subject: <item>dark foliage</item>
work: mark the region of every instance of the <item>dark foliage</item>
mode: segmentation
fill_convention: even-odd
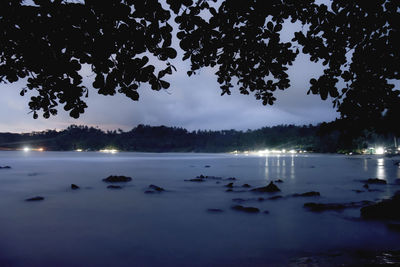
[[[319,94],[323,100],[331,97],[349,131],[360,131],[372,127],[400,135],[400,129],[395,122],[400,112],[400,101],[399,92],[391,82],[400,79],[400,30],[400,2],[396,0],[357,1],[331,0],[328,5],[317,4],[315,0],[296,1],[290,0],[250,1],[222,0],[218,2],[209,0],[167,0],[167,4],[163,6],[156,0],[113,0],[103,1],[85,0],[80,2],[61,0],[34,0],[34,6],[23,5],[22,0],[2,0],[0,7],[0,81],[14,82],[25,78],[27,86],[21,90],[21,96],[33,89],[37,94],[31,98],[29,105],[36,119],[40,110],[45,118],[57,114],[57,105],[62,104],[72,117],[78,117],[87,106],[83,100],[88,94],[88,89],[82,83],[81,66],[90,67],[95,76],[93,87],[105,95],[124,94],[133,100],[139,100],[138,88],[142,83],[149,84],[154,91],[171,86],[164,78],[175,69],[169,61],[177,56],[177,51],[171,44],[173,18],[177,26],[177,36],[184,60],[189,59],[191,63],[190,76],[203,67],[214,66],[223,94],[229,94],[235,82],[242,94],[252,93],[265,104],[273,104],[275,100],[273,93],[276,89],[285,89],[291,86],[287,70],[300,51],[310,56],[311,61],[321,61],[325,67],[323,75],[310,80],[310,93]],[[302,23],[303,27],[301,31],[296,32],[292,41],[282,42],[280,36],[287,21]]]
[[[335,132],[321,134],[320,126],[302,126],[286,125],[262,128],[257,130],[238,131],[234,130],[212,131],[199,130],[190,132],[181,128],[160,126],[155,127],[140,125],[127,132],[120,131],[109,131],[105,132],[97,128],[73,125],[62,131],[51,130],[21,134],[5,133],[0,133],[0,149],[20,149],[26,146],[35,148],[43,147],[47,150],[63,151],[79,149],[93,151],[109,148],[113,148],[123,151],[166,152],[224,152],[254,150],[269,148],[274,149],[293,149],[320,152],[343,152],[366,148],[369,144],[374,145],[392,141],[392,139],[376,138],[369,139],[361,137],[346,146],[341,141],[340,135]]]

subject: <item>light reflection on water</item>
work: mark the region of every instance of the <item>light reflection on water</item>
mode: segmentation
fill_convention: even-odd
[[[376,174],[377,178],[381,179],[385,179],[386,181],[385,168],[385,163],[383,158],[378,158],[377,161],[377,169]]]

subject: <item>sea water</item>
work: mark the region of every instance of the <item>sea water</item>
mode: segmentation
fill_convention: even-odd
[[[0,152],[0,166],[10,165],[12,169],[0,169],[0,266],[228,266],[286,266],[293,259],[305,256],[346,251],[400,249],[400,233],[390,231],[383,222],[360,220],[360,208],[314,213],[302,207],[307,202],[338,203],[367,200],[374,201],[391,197],[400,187],[395,182],[400,176],[400,168],[394,164],[394,159],[377,156],[354,156],[310,154],[249,155],[176,153],[125,153],[107,154],[95,152]],[[280,178],[284,183],[276,183],[282,192],[272,194],[252,192],[241,186],[246,183],[254,187],[264,186]],[[103,179],[110,175],[123,175],[132,177],[132,181],[122,185],[122,189],[109,189]],[[369,178],[378,178],[387,180],[388,185],[371,185],[372,193],[365,190],[361,181]],[[236,177],[236,181],[208,179],[204,182],[194,182],[184,181],[200,175],[205,175],[225,178]],[[237,204],[259,208],[261,213],[251,214],[231,209]],[[320,191],[321,197],[294,197],[290,195],[310,191]],[[166,192],[146,194],[150,183],[164,188]],[[43,195],[44,201],[28,202],[24,199]],[[281,194],[282,199],[258,201],[259,197],[267,198]],[[234,192],[227,192],[225,185],[234,181]],[[81,188],[73,191],[70,187],[73,182]],[[239,198],[247,200],[241,204],[232,200]],[[208,209],[220,209],[222,212],[209,212]],[[364,190],[359,194],[352,190]]]

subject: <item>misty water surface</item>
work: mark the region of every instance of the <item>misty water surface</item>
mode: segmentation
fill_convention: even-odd
[[[400,187],[394,184],[396,178],[400,178],[400,169],[393,164],[393,159],[374,156],[353,156],[307,154],[255,156],[220,154],[191,154],[169,153],[165,154],[131,153],[106,154],[93,152],[0,152],[0,166],[10,165],[12,169],[0,169],[0,264],[7,266],[162,266],[189,265],[193,266],[220,265],[286,265],[292,258],[333,251],[399,249],[400,234],[389,230],[383,222],[363,221],[359,219],[359,209],[350,209],[340,212],[313,213],[303,208],[304,202],[343,202],[367,200],[373,201],[392,196]],[[281,179],[285,182],[278,185],[283,192],[272,194],[256,194],[245,188],[245,192],[225,192],[228,181],[211,180],[201,183],[183,181],[201,175],[238,178],[236,190],[243,190],[240,185],[247,183],[253,187],[264,186],[275,179]],[[120,190],[110,190],[102,180],[110,175],[125,175],[134,178]],[[360,180],[375,177],[387,180],[388,185],[371,185],[376,192],[354,193],[355,189],[363,190]],[[235,198],[254,199],[241,204],[258,208],[262,211],[257,214],[249,214],[231,209]],[[302,198],[287,197],[274,201],[257,201],[257,197],[287,196],[308,191],[319,191],[322,197]],[[167,192],[144,194],[150,184],[163,187]],[[46,200],[39,202],[27,202],[23,200],[35,196],[43,196]],[[70,189],[71,183],[79,185],[80,189],[74,191]],[[207,212],[210,208],[224,210],[219,213]]]

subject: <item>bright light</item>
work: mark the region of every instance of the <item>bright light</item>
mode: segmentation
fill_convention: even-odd
[[[118,150],[114,149],[102,149],[104,150],[100,150],[100,152],[105,153],[109,153],[114,154],[118,152]]]
[[[24,147],[23,150],[25,152],[29,152],[31,149],[28,147]]]
[[[382,147],[377,147],[375,150],[375,154],[380,155],[384,154],[385,152],[384,148]]]
[[[84,150],[80,149],[76,149],[76,152],[82,152]]]
[[[296,153],[296,150],[293,150],[293,149],[288,152],[293,154]]]
[[[44,148],[38,148],[38,151],[42,151],[40,152],[44,151]]]

